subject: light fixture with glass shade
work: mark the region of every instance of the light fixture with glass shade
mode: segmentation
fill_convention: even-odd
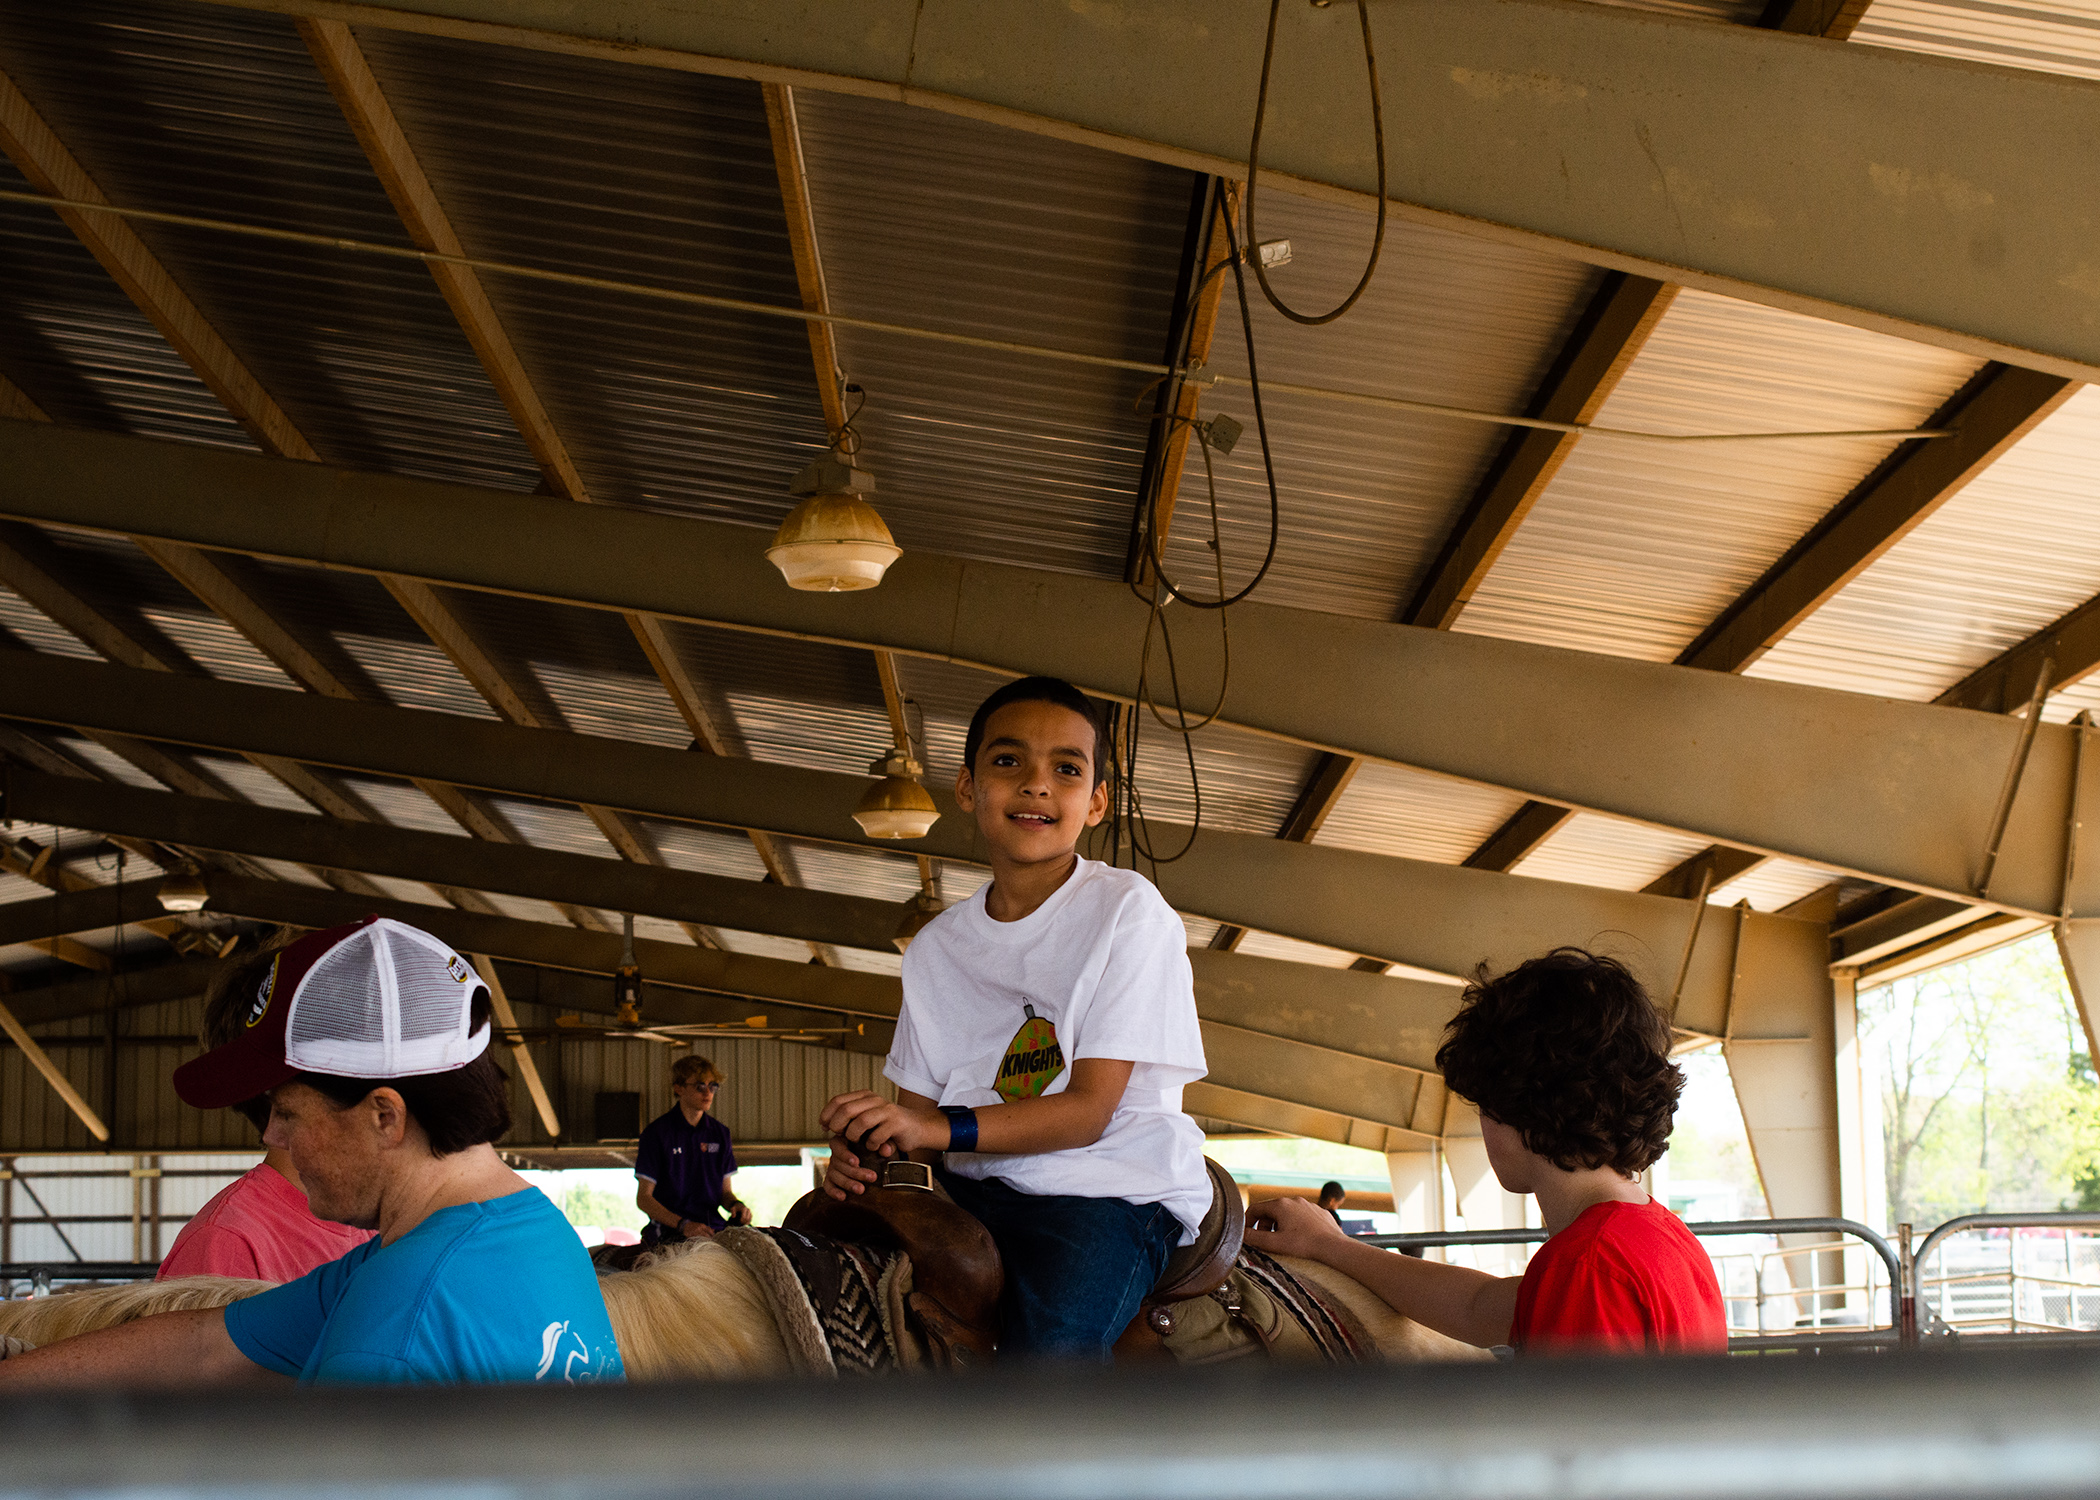
[[[780,570],[790,587],[800,590],[830,592],[858,591],[875,587],[901,552],[879,514],[862,497],[875,491],[875,478],[837,450],[802,470],[790,484],[790,494],[803,497],[781,524],[766,557]]]
[[[193,867],[171,871],[160,883],[156,893],[159,903],[166,911],[183,913],[201,911],[209,900],[209,891],[197,870]]]
[[[945,904],[929,892],[923,891],[907,903],[904,915],[893,936],[893,942],[900,953],[906,951],[913,939],[929,925],[945,908]]]
[[[870,774],[881,778],[864,793],[852,816],[869,838],[902,840],[925,837],[940,815],[937,806],[918,778],[923,774],[923,767],[901,746],[873,762],[869,768]]]

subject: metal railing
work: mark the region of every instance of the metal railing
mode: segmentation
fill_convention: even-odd
[[[54,1288],[70,1285],[152,1280],[159,1270],[158,1262],[130,1262],[39,1261],[0,1263],[0,1301],[23,1295],[17,1283],[28,1282],[30,1297],[49,1295]]]
[[[1958,1217],[1936,1227],[1919,1242],[1911,1258],[1916,1317],[1932,1335],[1957,1337],[1984,1334],[2092,1334],[2100,1331],[2100,1212],[1974,1214]],[[1950,1268],[1950,1241],[1968,1233],[1992,1236]],[[1936,1275],[1927,1270],[1933,1256],[1940,1258]]]
[[[1894,1290],[1905,1285],[1902,1258],[1881,1234],[1854,1220],[1832,1217],[1802,1218],[1691,1222],[1685,1226],[1702,1239],[1748,1236],[1845,1235],[1873,1252],[1860,1279],[1825,1279],[1832,1257],[1846,1256],[1848,1246],[1830,1242],[1715,1254],[1716,1270],[1728,1309],[1731,1351],[1773,1350],[1840,1346],[1885,1347],[1903,1340],[1904,1304]],[[1530,1228],[1363,1236],[1364,1242],[1401,1251],[1437,1247],[1538,1244],[1550,1237],[1546,1228]],[[1750,1273],[1747,1291],[1731,1291],[1726,1271],[1729,1261],[1744,1265]],[[1783,1303],[1792,1305],[1793,1312],[1777,1327],[1767,1310]],[[1775,1266],[1786,1272],[1784,1287],[1772,1288],[1767,1277]],[[1745,1302],[1752,1308],[1751,1322],[1740,1321],[1734,1309]],[[1877,1321],[1871,1314],[1878,1299],[1887,1310],[1886,1321]],[[1865,1309],[1851,1304],[1857,1294]]]

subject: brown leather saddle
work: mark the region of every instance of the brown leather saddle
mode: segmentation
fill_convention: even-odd
[[[1005,1280],[999,1254],[984,1226],[942,1192],[930,1167],[908,1160],[881,1163],[880,1180],[852,1199],[839,1203],[818,1190],[796,1202],[783,1227],[808,1235],[902,1251],[912,1260],[913,1289],[906,1305],[920,1321],[936,1363],[952,1368],[983,1362],[995,1349],[998,1305]],[[1176,1250],[1116,1349],[1142,1358],[1172,1329],[1171,1304],[1210,1293],[1225,1285],[1240,1250],[1244,1229],[1244,1210],[1237,1185],[1222,1167],[1206,1159],[1213,1199],[1193,1242]]]

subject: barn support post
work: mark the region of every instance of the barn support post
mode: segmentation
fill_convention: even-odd
[[[1718,1037],[1722,1047],[1771,1214],[1776,1217],[1836,1217],[1844,1212],[1835,990],[1828,963],[1828,925],[1823,923],[1750,924],[1738,907],[1733,982],[1722,1016],[1694,1019],[1680,1015],[1679,1023]],[[1842,1273],[1842,1255],[1789,1258],[1788,1271],[1796,1287],[1837,1283]],[[1782,1237],[1786,1249],[1816,1243],[1827,1236]],[[1798,1309],[1804,1314],[1814,1309],[1815,1299],[1805,1298]]]
[[[1401,1233],[1440,1232],[1448,1227],[1443,1183],[1444,1163],[1441,1142],[1432,1137],[1418,1137],[1396,1150],[1389,1145],[1385,1156]]]
[[[2062,905],[2055,931],[2058,950],[2087,1037],[2089,1056],[2100,1058],[2100,1047],[2096,1047],[2096,1015],[2100,1015],[2100,744],[2095,744],[2095,729],[2089,713],[2081,713],[2072,721],[2074,754]]]
[[[1886,1220],[1886,1172],[1879,1077],[1866,1061],[1857,1002],[1857,970],[1848,966],[1832,969],[1835,1071],[1837,1084],[1840,1197],[1843,1216],[1879,1229]],[[1844,1270],[1846,1284],[1863,1284],[1871,1264],[1865,1248],[1848,1242]],[[1863,1303],[1871,1316],[1879,1303],[1870,1296]],[[1858,1307],[1858,1300],[1847,1296],[1846,1307]]]
[[[1488,1160],[1477,1109],[1467,1101],[1453,1097],[1447,1110],[1443,1146],[1455,1197],[1455,1209],[1468,1232],[1526,1227],[1525,1197],[1504,1191]],[[1524,1246],[1475,1246],[1469,1252],[1476,1266],[1495,1275],[1520,1275],[1530,1250]]]

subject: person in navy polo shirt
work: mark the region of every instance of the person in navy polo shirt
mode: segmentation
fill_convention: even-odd
[[[672,1067],[673,1108],[647,1126],[640,1137],[635,1169],[639,1184],[636,1203],[651,1221],[644,1230],[644,1244],[711,1236],[719,1228],[751,1222],[751,1210],[735,1196],[727,1181],[737,1168],[729,1129],[709,1113],[723,1077],[708,1058],[690,1054],[677,1060]]]

